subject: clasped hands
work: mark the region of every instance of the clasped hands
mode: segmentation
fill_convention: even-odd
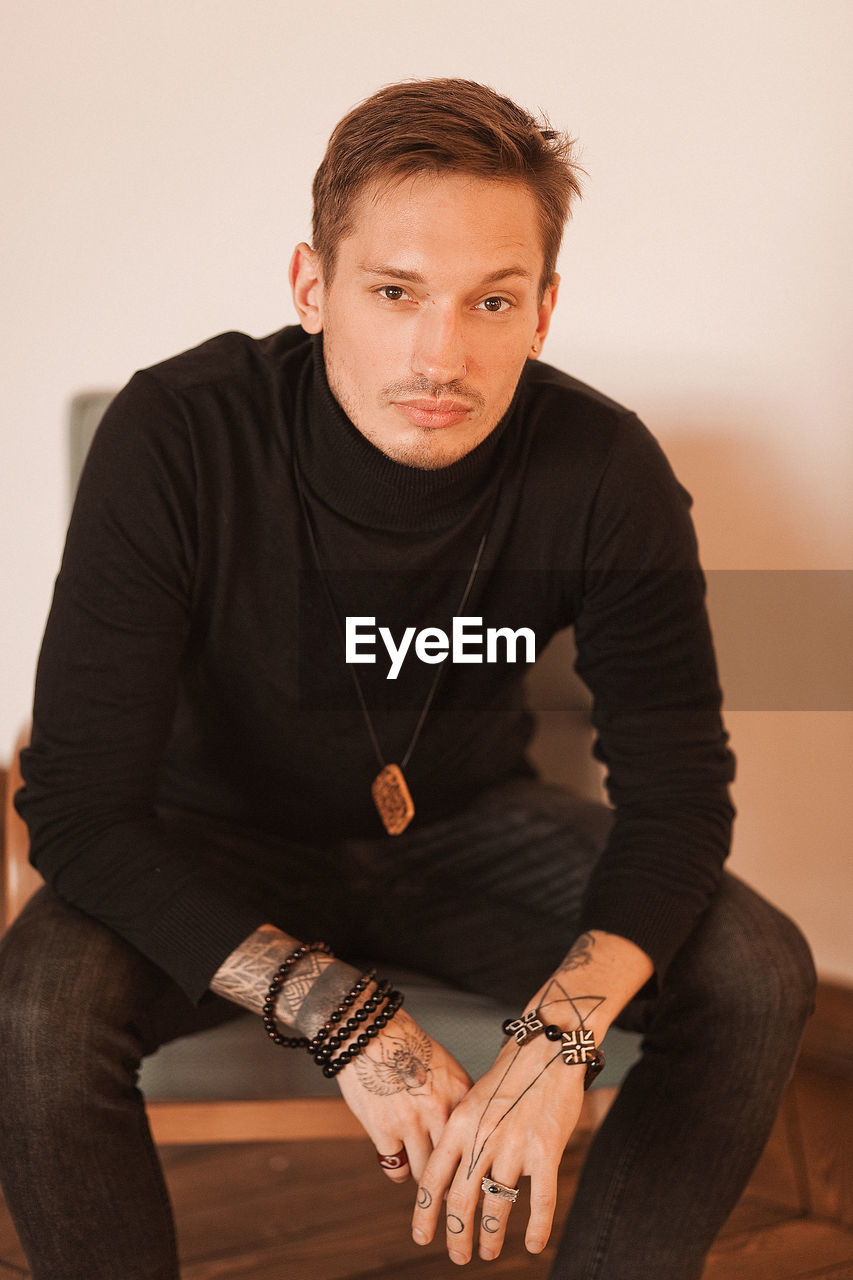
[[[501,1252],[512,1204],[511,1198],[481,1189],[484,1177],[505,1188],[516,1188],[521,1177],[530,1177],[530,1210],[524,1245],[534,1254],[546,1246],[555,1211],[559,1162],[580,1115],[584,1071],[563,1065],[558,1046],[543,1037],[521,1047],[511,1040],[502,1049],[490,1070],[474,1084],[459,1063],[402,1011],[364,1053],[337,1077],[343,1095],[381,1154],[390,1155],[404,1148],[409,1164],[385,1170],[391,1180],[404,1182],[411,1172],[418,1184],[412,1236],[418,1244],[429,1244],[436,1232],[444,1203],[447,1246],[450,1259],[459,1265],[471,1260],[476,1241],[480,1258],[493,1259]]]

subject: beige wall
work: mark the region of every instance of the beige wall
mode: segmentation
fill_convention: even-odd
[[[785,587],[791,605],[755,624],[753,596],[711,576],[724,667],[737,691],[729,719],[741,761],[734,865],[804,923],[824,974],[853,978],[853,931],[849,928],[852,712],[845,676],[851,576],[850,286],[851,152],[847,55],[853,30],[849,0],[721,0],[713,5],[667,0],[591,3],[437,0],[416,7],[396,0],[299,5],[281,0],[80,0],[2,6],[3,349],[0,493],[3,592],[0,741],[9,741],[29,702],[34,658],[60,550],[65,509],[64,414],[69,395],[84,386],[120,384],[136,368],[230,326],[262,334],[292,319],[285,276],[290,246],[308,232],[308,185],[331,125],[351,104],[386,81],[412,75],[461,74],[493,83],[581,136],[589,176],[587,197],[566,242],[560,308],[547,356],[637,409],[663,441],[696,501],[696,517],[708,567],[716,570],[840,570],[816,650],[789,621],[811,597],[806,577]],[[755,633],[772,637],[755,652]]]

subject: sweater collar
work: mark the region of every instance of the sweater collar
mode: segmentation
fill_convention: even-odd
[[[360,525],[397,532],[420,532],[447,528],[465,516],[491,489],[490,481],[502,471],[511,443],[518,431],[518,387],[505,415],[487,438],[456,463],[434,471],[405,465],[390,459],[362,435],[339,406],[327,382],[321,334],[313,338],[313,358],[308,369],[309,381],[303,414],[299,415],[298,457],[304,478],[315,497],[339,514]]]

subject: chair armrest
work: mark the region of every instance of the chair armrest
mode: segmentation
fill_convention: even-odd
[[[0,879],[0,932],[5,931],[19,913],[27,901],[41,884],[43,880],[29,862],[29,837],[27,827],[14,808],[13,799],[15,793],[22,784],[20,765],[20,750],[28,744],[29,731],[23,731],[16,742],[6,781],[1,874]]]

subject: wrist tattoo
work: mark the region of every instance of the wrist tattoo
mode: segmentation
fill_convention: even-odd
[[[280,992],[278,1006],[281,1019],[304,1034],[312,1036],[323,1023],[328,1013],[351,988],[359,973],[355,969],[326,954],[311,952],[295,965]],[[298,940],[269,925],[258,929],[226,959],[211,981],[211,989],[217,994],[258,1014],[262,1013],[273,974],[286,957],[299,945]]]
[[[270,926],[262,926],[247,938],[224,962],[211,980],[211,989],[216,993],[257,1013],[261,1013],[271,978],[278,966],[299,945],[297,940]]]
[[[575,1021],[575,1027],[564,1027],[564,1029],[585,1029],[586,1024],[585,1019],[591,1016],[605,1001],[606,997],[601,995],[570,996],[563,984],[552,978],[543,994],[539,1007],[540,1013],[547,1009],[552,1011],[550,1016],[556,1019],[566,1017]]]
[[[585,932],[579,936],[557,970],[557,973],[565,973],[587,966],[592,960],[595,940],[591,933]]]
[[[303,964],[297,965],[293,986],[299,990],[292,990],[289,982],[285,983],[278,1001],[282,1019],[290,1022],[303,1034],[313,1038],[324,1024],[331,1011],[339,1007],[360,976],[358,969],[334,959],[332,963],[316,964],[312,975],[303,975]],[[305,959],[323,960],[323,956],[312,956]]]

